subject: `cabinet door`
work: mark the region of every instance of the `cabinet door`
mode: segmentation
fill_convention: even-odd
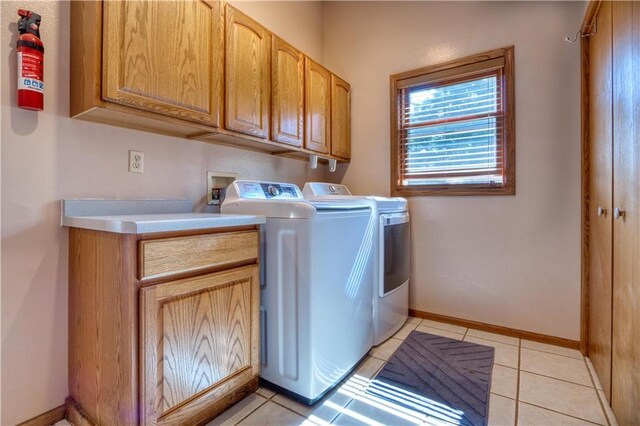
[[[347,82],[332,74],[331,77],[331,154],[345,159],[350,159],[350,148],[351,144],[350,137],[350,86]]]
[[[104,1],[103,98],[109,101],[190,121],[219,127],[222,104],[223,51],[223,20],[221,2],[216,0],[148,1]]]
[[[589,118],[589,169],[590,177],[589,200],[589,301],[588,353],[600,380],[607,398],[611,397],[611,340],[612,280],[612,245],[613,207],[612,192],[613,188],[612,173],[613,150],[612,129],[612,91],[611,2],[603,2],[597,17],[598,32],[589,38]],[[599,215],[598,208],[604,208]]]
[[[330,105],[331,83],[331,75],[329,71],[306,56],[305,59],[305,148],[320,153],[330,153]]]
[[[251,266],[152,286],[141,289],[141,317],[140,324],[141,346],[141,372],[142,424],[198,424],[217,414],[225,396],[259,374],[259,275],[257,266]]]
[[[301,146],[303,142],[303,129],[304,125],[303,118],[304,57],[302,53],[286,42],[274,35],[272,41],[272,140],[297,146]]]
[[[230,130],[265,139],[269,137],[270,79],[270,34],[265,28],[230,5],[226,5],[226,80],[225,127]]]
[[[640,79],[637,74],[640,69],[640,1],[612,2],[613,18],[613,78],[614,190],[614,206],[625,212],[614,221],[613,234],[613,314],[612,407],[620,425],[640,425],[640,209]],[[601,25],[598,20],[598,32]]]

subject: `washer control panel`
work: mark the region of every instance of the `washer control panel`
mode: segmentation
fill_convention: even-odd
[[[296,200],[303,199],[302,193],[297,186],[293,184],[281,183],[257,182],[237,182],[237,187],[240,198],[249,199],[287,199]]]

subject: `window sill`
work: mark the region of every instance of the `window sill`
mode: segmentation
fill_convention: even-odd
[[[404,187],[391,187],[391,196],[409,197],[414,196],[515,196],[515,186],[513,183],[510,185],[497,187],[486,185],[440,185],[426,186]]]

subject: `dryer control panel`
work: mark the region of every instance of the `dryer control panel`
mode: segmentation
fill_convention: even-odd
[[[240,198],[247,199],[261,199],[265,200],[272,199],[284,200],[283,199],[297,200],[304,199],[300,190],[295,184],[264,182],[259,182],[237,181],[235,184]]]
[[[352,195],[348,189],[345,185],[337,184],[314,182],[305,184],[311,189],[311,191],[314,196],[325,196],[338,195],[347,196]]]

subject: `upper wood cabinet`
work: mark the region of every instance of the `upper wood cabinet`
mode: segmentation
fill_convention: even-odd
[[[331,89],[331,74],[328,70],[309,58],[305,56],[305,148],[320,153],[330,153],[330,135],[331,127],[330,123]]]
[[[197,140],[207,141],[289,156],[307,160],[311,152],[328,159],[350,161],[349,84],[335,77],[333,81],[329,71],[240,11],[220,0],[185,0],[167,1],[145,0],[77,0],[70,3],[71,36],[70,65],[70,116],[78,119]]]
[[[350,124],[350,85],[345,81],[333,74],[331,76],[331,155],[346,159],[350,159],[351,151],[350,153],[351,144],[350,137],[351,133]]]
[[[134,1],[104,1],[104,28],[109,30],[103,32],[103,80],[102,93],[105,100],[219,128],[222,102],[223,50],[223,24],[221,3],[217,1],[184,1],[162,2],[138,0]]]
[[[303,116],[304,94],[304,57],[302,53],[278,37],[273,34],[272,39],[272,114],[272,140],[297,146],[301,146],[303,142],[304,126]]]
[[[226,23],[225,86],[226,90],[225,111],[225,127],[230,130],[265,139],[269,137],[270,81],[270,33],[258,23],[230,5],[226,5]]]

